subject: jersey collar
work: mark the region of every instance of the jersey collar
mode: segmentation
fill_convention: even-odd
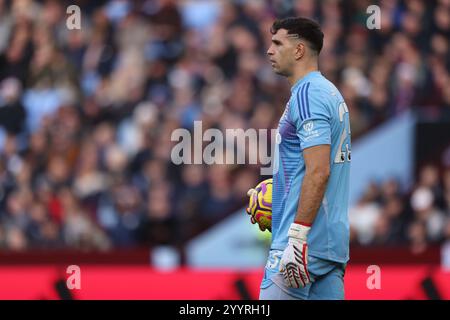
[[[319,71],[312,71],[308,73],[303,77],[301,78],[292,86],[291,91],[292,92],[297,89],[300,85],[304,83],[309,79],[315,76],[320,75],[321,75],[321,72]]]

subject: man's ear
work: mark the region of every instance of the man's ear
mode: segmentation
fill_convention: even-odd
[[[296,47],[295,50],[295,59],[297,60],[301,59],[304,55],[305,53],[305,49],[306,49],[304,44],[300,42],[299,42]]]

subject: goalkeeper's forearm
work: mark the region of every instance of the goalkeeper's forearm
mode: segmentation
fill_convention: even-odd
[[[317,169],[308,171],[306,171],[303,181],[301,191],[297,213],[294,221],[298,223],[312,225],[322,202],[323,198],[326,188],[329,176],[329,172],[322,170]]]

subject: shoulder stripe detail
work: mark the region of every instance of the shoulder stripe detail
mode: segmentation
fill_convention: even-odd
[[[300,90],[299,88],[297,91],[297,97],[298,107],[300,119],[302,122],[304,118],[302,110],[303,103],[304,102],[300,100],[300,94],[299,96],[301,89],[303,89],[303,86]]]
[[[302,120],[302,121],[306,119],[307,115],[305,107],[304,95],[305,85],[303,85],[301,89],[301,105],[303,116],[301,120]]]
[[[310,110],[309,105],[309,101],[308,92],[310,84],[310,82],[309,81],[306,85],[305,93],[306,107],[305,117],[310,118],[311,118]],[[307,112],[307,116],[306,114]]]

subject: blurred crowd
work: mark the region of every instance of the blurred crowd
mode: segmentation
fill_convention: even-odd
[[[408,245],[413,253],[420,253],[424,251],[431,245],[440,244],[447,241],[450,243],[450,166],[443,169],[439,165],[429,164],[421,168],[418,178],[411,191],[402,191],[403,189],[395,179],[389,179],[378,183],[374,182],[369,185],[357,205],[350,210],[349,217],[351,224],[351,243],[362,245],[393,246]]]
[[[202,120],[203,129],[275,128],[289,96],[289,88],[285,79],[274,74],[265,56],[271,37],[269,30],[275,17],[302,16],[313,18],[321,23],[325,36],[319,69],[342,91],[351,114],[352,138],[356,139],[387,119],[410,108],[421,108],[427,114],[450,118],[450,59],[449,51],[450,1],[381,1],[381,30],[368,30],[366,9],[373,1],[304,0],[300,1],[274,0],[221,1],[129,0],[72,1],[0,0],[0,247],[15,250],[64,247],[106,250],[113,247],[160,244],[181,244],[245,204],[247,189],[260,181],[259,165],[174,165],[171,160],[171,133],[178,128],[192,129],[194,120]],[[382,230],[384,221],[397,216],[405,207],[393,181],[379,187],[373,185],[360,205],[376,207],[377,224]],[[66,7],[75,3],[81,8],[81,30],[68,30]],[[413,192],[421,208],[430,196],[428,185]],[[411,229],[411,242],[428,230],[416,222]],[[364,243],[373,243],[378,235],[358,239]],[[429,214],[417,213],[420,222]],[[448,194],[448,173],[444,187]]]

